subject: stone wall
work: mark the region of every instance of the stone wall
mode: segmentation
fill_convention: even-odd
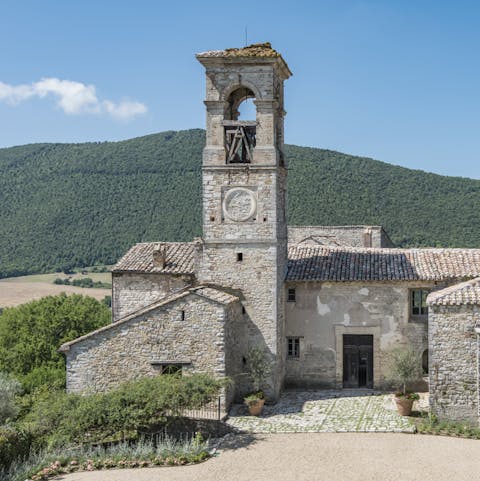
[[[227,376],[233,381],[233,388],[228,391],[227,403],[235,398],[235,402],[243,402],[243,396],[251,390],[249,381],[245,368],[244,357],[247,350],[246,320],[247,314],[243,312],[242,305],[238,303],[227,306],[225,333],[225,363]]]
[[[159,367],[153,364],[160,361],[181,362],[187,363],[183,369],[188,372],[206,372],[225,377],[225,334],[224,330],[226,313],[224,306],[192,294],[152,310],[137,317],[111,325],[106,329],[92,336],[73,344],[66,353],[67,369],[67,392],[78,392],[86,390],[105,391],[121,382],[146,376],[154,376],[159,374]],[[184,310],[184,320],[181,319]]]
[[[192,277],[166,274],[115,273],[112,273],[112,314],[114,322],[126,316],[163,298],[172,293],[192,284]]]
[[[427,349],[427,322],[410,320],[410,290],[414,288],[433,288],[432,284],[424,283],[403,283],[397,282],[379,283],[327,283],[305,282],[303,283],[289,283],[285,288],[296,287],[296,302],[286,302],[286,331],[285,336],[300,337],[300,359],[286,359],[286,385],[294,387],[342,387],[343,361],[343,334],[370,334],[374,336],[374,387],[383,387],[388,376],[388,353],[391,349],[400,345],[410,345],[420,352]]]
[[[429,333],[429,364],[430,404],[431,412],[441,418],[456,420],[469,420],[478,422],[478,344],[477,336],[474,330],[476,322],[480,320],[480,306],[430,306]]]
[[[244,317],[246,325],[244,345],[234,344],[232,349],[245,349],[240,355],[244,356],[249,347],[256,346],[263,347],[270,355],[274,367],[266,391],[270,397],[277,398],[282,387],[284,375],[284,308],[283,289],[287,255],[285,201],[286,170],[279,167],[260,168],[253,166],[230,166],[222,168],[211,168],[204,165],[203,172],[203,233],[204,241],[200,271],[198,277],[200,283],[214,284],[241,291],[243,298],[242,302],[246,312]],[[223,203],[225,192],[235,187],[247,188],[254,193],[256,204],[255,212],[248,220],[241,222],[232,221],[223,211]],[[238,254],[242,254],[242,260],[238,261]]]
[[[278,207],[276,192],[282,185],[282,176],[274,169],[256,171],[256,168],[241,166],[229,167],[224,170],[204,171],[203,178],[203,231],[205,240],[239,240],[274,239],[278,230],[277,219],[278,215],[285,216],[276,211]],[[250,219],[240,223],[229,219],[223,212],[223,203],[226,191],[235,187],[241,187],[246,188],[253,193],[256,201],[256,209]]]
[[[204,246],[202,270],[202,283],[209,283],[224,286],[240,291],[245,312],[243,316],[244,326],[244,342],[233,343],[232,347],[235,351],[234,356],[245,356],[249,348],[255,346],[263,348],[269,353],[275,365],[279,364],[278,370],[282,369],[282,352],[278,352],[278,339],[281,334],[281,327],[277,319],[282,317],[277,317],[281,296],[277,295],[282,287],[278,285],[278,279],[285,271],[277,272],[278,255],[277,246],[270,244],[208,244]],[[270,397],[276,397],[281,387],[282,378],[272,376],[269,382],[270,387],[266,389]],[[243,260],[238,263],[237,258],[238,253],[243,253]],[[273,374],[277,372],[274,368]]]
[[[381,226],[288,226],[288,239],[289,243],[294,244],[303,243],[317,245],[323,245],[335,247],[347,246],[352,247],[364,247],[385,248],[394,247],[388,236]]]

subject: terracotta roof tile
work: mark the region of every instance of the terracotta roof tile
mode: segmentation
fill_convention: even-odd
[[[427,298],[427,304],[430,306],[435,306],[442,305],[446,306],[465,305],[480,305],[480,277],[472,280],[451,286],[447,288],[430,293]]]
[[[433,281],[462,279],[480,276],[480,249],[437,249],[341,248],[318,246],[305,246],[295,245],[289,247],[287,281],[411,281],[428,280]]]
[[[151,273],[180,274],[194,274],[195,268],[195,243],[190,243],[158,242],[156,243],[140,243],[133,246],[118,262],[111,271],[114,272],[128,272]],[[165,246],[167,250],[165,267],[155,266],[153,262],[153,251],[156,246]]]
[[[467,278],[480,277],[480,249],[435,249],[349,248],[303,245],[290,245],[289,250],[287,281],[420,281],[463,280]],[[113,272],[161,273],[195,275],[195,243],[141,243],[134,246],[123,256],[113,269]],[[167,247],[166,264],[164,268],[153,265],[153,249],[159,245]]]

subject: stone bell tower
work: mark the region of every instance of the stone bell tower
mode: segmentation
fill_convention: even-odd
[[[277,398],[283,384],[285,351],[284,323],[284,282],[287,260],[286,189],[286,169],[284,153],[284,81],[292,75],[280,54],[265,43],[242,48],[202,53],[195,55],[206,69],[206,100],[207,120],[206,143],[203,154],[203,254],[200,281],[240,290],[243,294],[244,317],[242,334],[235,339],[235,349],[244,353],[251,347],[261,347],[271,358],[273,366],[267,395]],[[255,105],[256,115],[250,120],[239,120],[239,106],[247,99]]]

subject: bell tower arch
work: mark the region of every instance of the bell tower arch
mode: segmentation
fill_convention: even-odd
[[[201,281],[241,290],[244,296],[245,322],[245,336],[236,344],[236,349],[246,351],[250,347],[262,347],[271,359],[273,367],[268,390],[270,396],[277,398],[283,383],[285,350],[284,325],[284,278],[287,262],[286,189],[287,172],[284,151],[284,81],[292,75],[280,54],[267,43],[241,48],[200,53],[195,56],[206,69],[206,143],[203,153],[203,255],[199,276]],[[239,107],[245,100],[255,104],[255,119],[239,121]]]

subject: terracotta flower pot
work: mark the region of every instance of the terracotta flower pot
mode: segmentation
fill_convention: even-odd
[[[265,401],[265,399],[257,399],[253,400],[244,401],[247,406],[249,410],[250,415],[255,416],[259,416],[262,412]]]
[[[395,397],[395,399],[397,406],[398,413],[403,416],[409,416],[411,413],[414,400],[408,399],[404,397]]]

